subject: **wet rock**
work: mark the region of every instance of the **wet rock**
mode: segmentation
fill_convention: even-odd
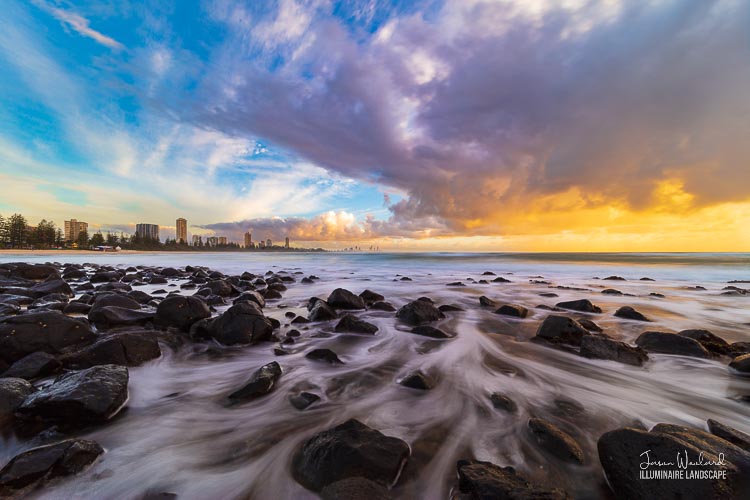
[[[750,342],[735,342],[730,345],[730,352],[734,354],[735,357],[744,354],[750,354]]]
[[[586,330],[596,332],[602,332],[603,330],[601,327],[594,322],[589,319],[585,318],[583,318],[578,320],[579,324],[585,328]]]
[[[710,354],[699,342],[693,339],[670,333],[650,331],[641,334],[636,340],[636,345],[650,353],[657,353],[688,356],[703,358],[709,358]]]
[[[406,323],[414,326],[418,326],[427,323],[433,322],[444,318],[444,314],[440,311],[430,302],[422,300],[415,300],[401,307],[396,314],[397,318]]]
[[[327,302],[329,306],[335,309],[356,310],[365,308],[365,303],[362,298],[343,288],[336,288],[329,296],[326,302]]]
[[[540,447],[544,449],[556,457],[566,462],[583,464],[584,460],[584,455],[580,446],[574,438],[553,424],[545,420],[538,418],[531,418],[528,422],[528,426],[531,433]]]
[[[720,446],[697,435],[691,437],[686,433],[673,433],[664,428],[657,430],[658,426],[650,432],[644,430],[629,428],[622,428],[605,433],[600,438],[597,445],[601,464],[604,470],[607,481],[617,499],[652,498],[740,498],[742,492],[747,493],[746,486],[741,484],[740,470],[727,454],[723,468],[727,471],[727,479],[707,479],[699,480],[665,479],[640,480],[638,473],[644,460],[643,452],[650,451],[647,458],[649,462],[664,462],[675,463],[676,456],[684,456],[687,452],[689,460],[697,462],[701,456],[704,461],[720,461],[718,454],[727,451],[727,447]],[[716,466],[686,464],[685,473],[712,470],[718,470]],[[677,466],[652,464],[648,468],[649,473],[655,473],[661,470],[673,470]],[[724,441],[729,446],[733,446],[728,442]]]
[[[91,341],[96,337],[90,327],[84,320],[68,317],[58,312],[40,311],[5,318],[0,324],[0,358],[8,363],[12,363],[31,353],[39,351],[50,353],[58,353],[66,347]]]
[[[63,313],[68,314],[77,314],[88,315],[91,309],[91,306],[85,303],[73,301],[67,304],[63,309]]]
[[[390,500],[393,498],[388,489],[384,486],[368,479],[361,477],[350,477],[335,482],[328,485],[321,490],[320,495],[322,500]]]
[[[41,485],[50,480],[74,475],[82,471],[104,453],[103,448],[95,442],[81,439],[70,439],[56,443],[31,449],[17,455],[0,470],[0,495],[9,496],[19,493],[26,492]]]
[[[511,281],[505,278],[501,277],[498,277],[494,279],[491,281],[494,283],[510,283]]]
[[[271,339],[273,328],[271,321],[265,317],[257,305],[251,302],[244,302],[232,306],[220,316],[211,321],[208,331],[209,335],[220,343],[225,345],[250,344]]]
[[[608,288],[601,291],[602,294],[609,295],[622,295],[624,294],[620,291],[615,289]]]
[[[368,306],[370,306],[374,303],[384,301],[385,297],[382,295],[373,291],[367,289],[358,295],[364,302]]]
[[[32,280],[42,280],[54,277],[60,277],[57,268],[51,265],[41,264],[12,263],[11,276]]]
[[[91,311],[89,312],[95,312],[97,309],[105,307],[119,307],[124,309],[139,310],[141,309],[141,304],[132,298],[118,293],[106,293],[104,294],[97,294],[94,298]]]
[[[295,480],[308,489],[319,492],[329,485],[348,478],[362,477],[386,487],[391,486],[396,480],[409,457],[410,451],[408,444],[400,439],[386,436],[356,420],[352,419],[342,424],[319,433],[304,442],[294,455],[292,461],[292,474]]]
[[[280,365],[274,361],[261,367],[253,373],[249,381],[240,389],[231,393],[228,397],[232,403],[237,403],[250,401],[267,394],[271,392],[282,373]]]
[[[410,332],[417,335],[438,339],[442,339],[453,338],[453,336],[437,328],[427,325],[423,325],[415,327]]]
[[[701,329],[691,329],[687,330],[679,331],[678,335],[696,340],[707,350],[712,353],[719,355],[731,355],[732,351],[731,347],[725,340],[709,331]]]
[[[21,310],[20,306],[12,303],[0,303],[0,317],[9,315],[13,315],[18,314]]]
[[[604,280],[623,281],[626,281],[625,278],[618,276],[616,276],[612,275],[614,276],[609,276],[605,278],[602,279]]]
[[[414,281],[409,277],[407,277],[405,276],[400,278],[400,281]]]
[[[282,294],[277,290],[273,288],[266,288],[265,290],[261,290],[261,292],[264,298],[264,300],[271,300],[280,299],[282,298]]]
[[[480,296],[479,298],[479,302],[481,306],[490,307],[494,307],[496,306],[496,302],[489,298],[485,296]]]
[[[172,296],[166,298],[160,302],[156,309],[155,323],[160,326],[165,327],[173,327],[187,332],[193,324],[202,319],[211,318],[211,313],[207,304],[197,297]]]
[[[344,364],[338,357],[336,353],[329,349],[321,348],[319,349],[315,349],[307,353],[305,356],[308,359],[318,361],[322,361],[326,362],[330,364]]]
[[[495,313],[496,314],[514,317],[519,318],[526,318],[528,314],[528,310],[524,307],[515,305],[505,304],[496,310]]]
[[[234,299],[233,304],[236,304],[240,302],[245,302],[249,301],[254,302],[261,308],[265,307],[265,300],[263,296],[256,291],[250,290],[242,293],[236,298]]]
[[[396,309],[393,305],[388,302],[382,301],[378,301],[369,306],[371,310],[378,310],[391,312],[396,311]]]
[[[500,409],[512,413],[517,410],[517,405],[512,399],[505,395],[501,393],[495,392],[490,395],[490,400],[492,404],[495,409]]]
[[[312,307],[308,316],[308,319],[315,322],[332,320],[336,318],[337,314],[334,309],[329,306],[326,302],[322,300],[318,300]]]
[[[11,365],[9,369],[3,373],[2,377],[11,377],[20,378],[28,380],[34,380],[38,378],[45,377],[57,373],[62,366],[61,362],[55,357],[50,354],[43,352],[34,352],[20,359]]]
[[[725,440],[750,453],[750,434],[745,433],[733,428],[720,423],[716,420],[708,419],[707,424],[710,432],[714,435]]]
[[[34,390],[33,386],[26,380],[19,378],[4,377],[0,379],[0,418],[12,414]]]
[[[155,313],[151,311],[136,310],[114,306],[108,306],[95,308],[89,314],[89,319],[98,329],[103,330],[118,326],[134,326],[143,325],[153,322],[155,317]]]
[[[614,316],[625,319],[633,320],[637,321],[650,322],[651,320],[641,313],[633,308],[629,306],[623,306],[618,309],[614,314]]]
[[[336,332],[346,332],[368,334],[374,334],[378,331],[378,327],[370,323],[360,319],[350,314],[347,314],[342,317],[340,321],[336,324],[335,329]]]
[[[417,370],[406,375],[398,384],[411,388],[421,390],[431,390],[436,384],[435,380],[421,371]]]
[[[729,364],[729,368],[733,370],[738,374],[744,376],[750,376],[750,354],[744,354],[733,359]]]
[[[444,313],[447,312],[457,312],[463,311],[465,310],[456,305],[450,304],[443,304],[445,305],[440,305],[438,308],[439,311]]]
[[[309,319],[302,316],[296,316],[291,322],[291,324],[296,324],[294,325],[300,324],[304,324],[312,322]]]
[[[121,278],[124,275],[117,271],[96,271],[91,277],[89,281],[92,283],[97,283],[118,282]]]
[[[472,500],[497,500],[501,499],[514,500],[564,500],[570,498],[565,492],[559,489],[547,490],[532,484],[511,467],[500,467],[489,462],[474,460],[458,460],[457,467],[459,482],[459,490],[467,495]]]
[[[455,282],[447,283],[446,287],[447,286],[454,287],[463,287],[467,286],[462,282],[459,281]]]
[[[536,333],[536,338],[542,339],[549,342],[575,345],[580,346],[583,337],[588,335],[588,331],[579,323],[575,320],[566,316],[554,315],[549,315],[542,323],[539,327]]]
[[[292,406],[301,411],[305,409],[320,399],[318,395],[308,392],[302,392],[292,396],[289,399]]]
[[[83,424],[106,421],[115,415],[127,400],[129,375],[126,367],[114,365],[103,365],[65,374],[57,378],[53,384],[30,395],[18,409],[16,413],[25,418],[39,418],[79,426]]]
[[[555,306],[563,309],[573,310],[582,312],[591,313],[600,313],[602,312],[601,308],[593,304],[587,299],[581,299],[577,300],[559,302]]]
[[[65,355],[61,358],[64,365],[69,368],[77,369],[109,364],[132,367],[141,365],[147,361],[161,357],[161,351],[159,345],[153,332],[144,331],[142,332],[130,332],[118,333],[100,338],[93,344],[82,349]]]
[[[217,295],[223,297],[228,297],[232,295],[233,289],[230,284],[223,280],[213,280],[209,281],[203,285],[203,289],[209,289],[212,295]]]
[[[132,299],[142,305],[149,303],[153,298],[148,294],[142,291],[138,290],[127,292],[126,296]]]
[[[580,355],[587,358],[596,359],[612,360],[635,366],[641,366],[648,358],[647,352],[640,348],[630,346],[626,343],[599,336],[587,335],[582,338],[581,345]]]

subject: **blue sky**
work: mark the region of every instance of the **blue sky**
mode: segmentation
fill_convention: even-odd
[[[381,242],[399,247],[431,248],[536,249],[558,240],[568,248],[661,249],[695,240],[695,227],[724,227],[714,241],[742,240],[742,225],[750,219],[749,122],[748,4],[740,0],[563,0],[414,0],[143,1],[7,0],[0,21],[0,213],[23,212],[30,220],[80,218],[97,227],[129,230],[135,222],[156,222],[169,230],[178,216],[187,217],[194,233],[223,232],[236,239],[246,230],[309,242]],[[665,236],[654,225],[676,226],[681,237]]]

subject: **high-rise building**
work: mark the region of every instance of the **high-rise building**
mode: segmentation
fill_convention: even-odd
[[[176,221],[176,241],[181,244],[186,244],[188,240],[187,237],[187,220],[183,218],[178,218]]]
[[[88,230],[88,223],[74,219],[64,221],[64,233],[66,241],[76,241],[80,233]]]
[[[159,240],[159,226],[155,224],[140,223],[136,225],[136,235],[142,239]]]
[[[218,243],[218,238],[214,236],[210,236],[212,237],[207,237],[206,244],[208,246],[212,247],[216,247]]]
[[[262,239],[258,244],[258,248],[262,249],[266,246],[264,241]]]
[[[219,237],[218,238],[218,245],[227,245],[228,243],[227,237],[223,236]]]
[[[192,238],[192,245],[195,246],[202,246],[202,236],[198,235],[193,235]]]
[[[289,237],[286,237],[285,240],[285,248],[289,249],[290,247],[290,242]]]
[[[272,247],[272,241],[271,239],[267,239],[266,242],[266,247]]]
[[[252,248],[252,235],[249,231],[244,234],[244,247],[247,248]]]

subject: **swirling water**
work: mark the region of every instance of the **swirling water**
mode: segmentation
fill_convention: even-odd
[[[590,317],[614,338],[631,342],[644,330],[678,331],[689,328],[706,328],[730,341],[750,341],[750,296],[721,295],[729,280],[750,280],[750,254],[387,254],[159,253],[55,256],[58,260],[116,265],[176,266],[201,265],[230,274],[271,270],[314,274],[322,278],[313,285],[292,284],[281,300],[269,302],[264,312],[282,321],[282,334],[292,328],[283,314],[289,310],[305,316],[308,297],[324,297],[341,286],[358,293],[367,288],[384,295],[396,308],[423,295],[440,304],[456,304],[465,310],[449,314],[438,326],[457,335],[451,340],[433,340],[414,335],[389,312],[367,310],[356,314],[380,327],[376,336],[333,334],[332,324],[309,324],[285,356],[274,356],[272,343],[240,348],[196,343],[174,350],[165,347],[161,358],[130,369],[130,397],[125,411],[105,426],[87,429],[79,435],[99,442],[108,452],[86,473],[34,494],[39,498],[137,498],[147,491],[169,491],[188,499],[225,498],[316,498],[290,477],[290,461],[295,448],[310,435],[354,417],[388,435],[400,437],[412,446],[412,456],[393,493],[401,498],[449,498],[455,483],[455,460],[472,457],[514,467],[541,484],[562,487],[578,498],[599,498],[607,494],[596,452],[596,439],[604,432],[627,424],[649,428],[660,421],[702,427],[709,417],[750,433],[750,381],[729,374],[724,360],[710,360],[654,354],[644,368],[588,359],[528,342],[549,312],[535,306],[588,297],[604,311]],[[585,449],[585,465],[563,464],[540,450],[530,438],[525,424],[530,416],[545,417],[574,435]],[[276,359],[284,371],[274,393],[234,408],[224,405],[225,395],[243,385],[255,369]],[[499,302],[523,305],[531,310],[526,320],[505,319],[478,305],[480,294]],[[433,390],[420,392],[396,384],[400,377],[416,368],[429,373],[439,381]],[[8,433],[0,437],[0,461],[43,441],[27,441]],[[346,364],[336,366],[314,362],[303,357],[311,348],[332,348]],[[620,305],[631,305],[655,321],[645,325],[611,316]],[[287,399],[303,389],[321,395],[321,401],[300,413]],[[493,408],[487,396],[497,390],[517,402],[518,411],[510,414]],[[486,270],[509,279],[510,283],[477,284]],[[5,255],[0,261],[47,261],[51,256]],[[617,296],[600,294],[603,288],[615,288],[627,295]],[[624,276],[628,281],[603,281],[609,275]],[[463,280],[465,287],[446,287],[446,283]],[[552,291],[559,297],[539,296]],[[639,281],[646,275],[655,281]]]

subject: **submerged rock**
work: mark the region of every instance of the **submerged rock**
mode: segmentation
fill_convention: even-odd
[[[479,302],[481,306],[490,307],[495,307],[497,303],[493,300],[483,295],[479,297]]]
[[[637,321],[650,322],[651,320],[641,313],[633,308],[629,306],[624,306],[617,309],[613,316],[619,317],[625,319],[633,320]]]
[[[393,305],[388,302],[383,301],[379,301],[374,303],[370,306],[371,311],[372,310],[378,310],[391,312],[396,311],[396,309]]]
[[[490,395],[490,400],[492,404],[495,409],[501,409],[508,412],[512,413],[517,410],[517,405],[512,399],[505,395],[501,393],[495,392]]]
[[[503,315],[508,316],[519,318],[524,318],[528,315],[528,311],[525,307],[514,305],[506,304],[495,310],[495,314]]]
[[[583,464],[584,460],[583,450],[574,438],[553,424],[545,420],[538,418],[531,418],[528,422],[528,426],[531,433],[541,447],[556,457],[564,461],[574,463]]]
[[[474,460],[458,460],[457,465],[460,491],[473,500],[496,500],[500,499],[517,500],[564,500],[570,498],[565,492],[559,489],[544,489],[532,484],[511,467],[500,467],[489,462]]]
[[[650,353],[657,353],[688,356],[703,358],[710,358],[710,353],[697,341],[690,338],[670,333],[652,331],[648,331],[641,334],[635,341],[637,346],[645,350]]]
[[[289,397],[290,402],[295,408],[299,410],[303,410],[319,400],[320,400],[320,396],[309,392],[303,392]]]
[[[302,444],[292,458],[292,474],[295,480],[308,489],[319,492],[329,485],[348,478],[362,477],[389,488],[396,480],[409,457],[410,451],[408,444],[400,439],[386,436],[356,420],[352,419],[344,423],[315,435]]]
[[[453,338],[453,336],[439,329],[429,325],[424,325],[415,327],[411,331],[411,333],[422,336],[438,339],[442,339]]]
[[[414,389],[423,390],[431,390],[436,384],[435,380],[421,371],[417,370],[406,375],[398,384]]]
[[[556,304],[556,307],[563,309],[573,310],[582,312],[593,313],[600,313],[602,312],[601,308],[593,304],[590,300],[586,299],[578,299],[580,300],[566,301],[560,302]]]
[[[554,343],[559,343],[575,345],[580,345],[583,337],[589,335],[587,330],[579,323],[575,320],[566,316],[554,315],[549,315],[542,323],[539,327],[536,333],[536,338],[542,339]]]
[[[732,347],[725,340],[709,331],[702,329],[691,329],[687,330],[679,331],[678,335],[698,341],[705,349],[714,354],[721,355],[731,355],[733,351]]]
[[[729,364],[729,368],[735,371],[737,374],[745,376],[750,376],[750,354],[745,354],[740,356],[735,357]]]
[[[635,366],[641,366],[648,358],[647,352],[640,348],[630,346],[626,343],[599,336],[587,335],[582,338],[581,345],[580,355],[587,358],[611,360]]]
[[[338,357],[336,353],[329,349],[319,348],[321,349],[314,349],[306,354],[305,358],[317,361],[322,361],[326,362],[330,364],[344,364]]]
[[[254,372],[248,382],[240,389],[233,392],[228,396],[229,400],[233,403],[247,402],[258,398],[271,392],[282,373],[280,365],[274,361],[261,367]]]
[[[422,300],[415,300],[401,307],[396,314],[397,318],[405,323],[417,326],[427,323],[433,322],[444,318],[444,314],[440,311],[430,302]]]
[[[334,329],[337,332],[346,332],[368,334],[374,334],[378,331],[378,327],[370,323],[360,319],[350,314],[345,314],[336,325]]]

